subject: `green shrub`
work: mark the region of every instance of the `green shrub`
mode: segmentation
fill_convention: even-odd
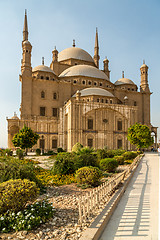
[[[82,147],[83,149],[83,145],[78,142],[72,147],[72,152],[73,152],[77,153]]]
[[[74,155],[73,153],[63,152],[62,153],[58,153],[56,157],[56,162],[55,160],[54,165],[52,169],[53,173],[56,174],[64,175],[73,173],[75,172],[74,159]]]
[[[119,166],[120,165],[123,165],[124,163],[124,157],[122,156],[116,156],[114,157],[117,161]]]
[[[5,156],[5,149],[0,149],[0,156]]]
[[[16,151],[16,155],[17,155],[19,159],[23,159],[24,157],[24,151],[21,149],[17,149]]]
[[[5,154],[8,156],[12,156],[13,155],[13,151],[11,149],[7,148],[6,150],[5,148]]]
[[[106,159],[102,159],[100,162],[100,168],[103,170],[110,172],[114,172],[118,166],[118,163],[115,159],[111,158],[104,158]]]
[[[97,152],[97,158],[99,162],[100,160],[108,157],[107,150],[103,149],[98,149]]]
[[[115,149],[117,150],[112,150],[112,152],[114,155],[115,156],[120,156],[127,151],[120,149]]]
[[[100,178],[102,177],[102,173],[101,172],[98,168],[90,166],[88,167],[83,167],[77,170],[76,173],[76,180],[78,184],[85,184],[93,186],[96,186],[99,182]]]
[[[124,160],[128,160],[133,159],[139,154],[136,152],[132,151],[130,152],[126,152],[123,154]]]
[[[55,153],[51,150],[50,149],[47,153],[49,154],[47,155],[54,155]]]
[[[29,201],[33,201],[36,197],[39,191],[35,183],[30,181],[26,179],[22,180],[21,179],[18,179],[14,180],[10,180],[6,182],[0,184],[0,214],[12,209],[13,210],[16,212],[22,210]]]
[[[38,148],[36,150],[36,155],[39,156],[40,156],[41,152],[41,150],[42,149]]]
[[[0,181],[1,183],[7,181],[11,179],[29,179],[30,181],[34,181],[37,185],[38,187],[42,188],[42,184],[41,184],[40,180],[38,180],[36,176],[35,171],[36,168],[32,162],[28,163],[30,162],[24,163],[23,161],[25,160],[20,160],[12,158],[10,159],[5,159],[5,161],[1,160],[0,163]]]
[[[75,156],[74,158],[74,162],[75,168],[76,170],[82,167],[87,166],[91,166],[96,167],[98,166],[97,162],[97,158],[96,154],[95,154],[93,149],[88,147],[86,147],[79,149],[79,150]]]
[[[36,202],[33,204],[27,205],[27,207],[23,210],[17,213],[13,211],[8,211],[4,214],[0,215],[0,232],[6,232],[4,233],[10,232],[24,230],[28,230],[26,231],[33,229],[37,227],[41,224],[44,223],[54,215],[55,210],[53,206],[52,207],[53,203],[49,203],[47,200],[43,200],[43,201]]]
[[[58,149],[57,147],[57,152],[59,153],[64,152],[66,151],[62,149],[64,148],[59,147]]]
[[[128,164],[132,164],[133,160],[125,160],[125,162],[123,163]]]

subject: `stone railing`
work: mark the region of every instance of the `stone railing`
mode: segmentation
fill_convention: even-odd
[[[118,187],[118,185],[124,181],[124,179],[128,178],[133,170],[137,167],[143,155],[138,155],[134,160],[133,162],[127,169],[117,176],[116,176],[108,182],[105,182],[88,193],[84,196],[78,198],[79,216],[79,223],[80,225],[88,219],[93,213],[93,212],[101,206],[101,202],[105,199],[105,203],[109,199],[112,194]]]

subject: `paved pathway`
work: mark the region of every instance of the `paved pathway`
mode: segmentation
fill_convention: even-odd
[[[134,175],[118,205],[108,224],[99,240],[153,240],[158,240],[158,231],[159,197],[159,158],[157,153],[147,153],[138,167]]]

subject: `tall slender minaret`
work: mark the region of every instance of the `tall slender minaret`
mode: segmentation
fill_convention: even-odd
[[[96,35],[95,40],[94,55],[94,60],[95,64],[97,67],[98,69],[99,67],[99,61],[100,57],[99,54],[99,50],[98,35],[98,31],[96,27]]]
[[[30,42],[28,40],[28,28],[27,17],[27,13],[25,9],[24,27],[23,30],[23,35],[22,48],[23,52],[22,63],[21,70],[23,75],[24,70],[30,70],[30,71],[32,70],[31,65],[31,54],[32,46]]]
[[[148,66],[146,65],[144,60],[143,59],[143,64],[140,68],[141,74],[141,78],[140,91],[142,94],[141,93],[142,101],[142,108],[141,112],[142,116],[142,124],[147,124],[145,125],[150,126],[150,97],[151,93],[149,88],[148,79]]]
[[[148,66],[146,65],[144,60],[143,59],[143,64],[140,69],[141,73],[141,78],[140,91],[143,92],[150,92],[149,88],[148,79]]]
[[[22,93],[21,112],[21,116],[22,120],[23,118],[28,119],[26,118],[31,118],[32,112],[32,76],[31,57],[32,46],[31,44],[28,40],[28,32],[27,13],[25,9],[24,27],[23,30],[22,50],[22,54],[21,73]]]

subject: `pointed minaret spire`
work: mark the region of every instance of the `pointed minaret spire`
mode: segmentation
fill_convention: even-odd
[[[76,46],[75,43],[75,39],[73,39],[73,45],[71,46],[75,47]]]
[[[100,60],[99,51],[98,36],[98,30],[96,27],[96,35],[95,40],[94,55],[94,60],[95,64],[99,69],[99,58]]]
[[[42,57],[42,65],[44,65],[44,57]]]
[[[23,41],[29,40],[28,39],[28,30],[27,17],[27,11],[25,8],[25,15],[24,22],[23,35]]]

